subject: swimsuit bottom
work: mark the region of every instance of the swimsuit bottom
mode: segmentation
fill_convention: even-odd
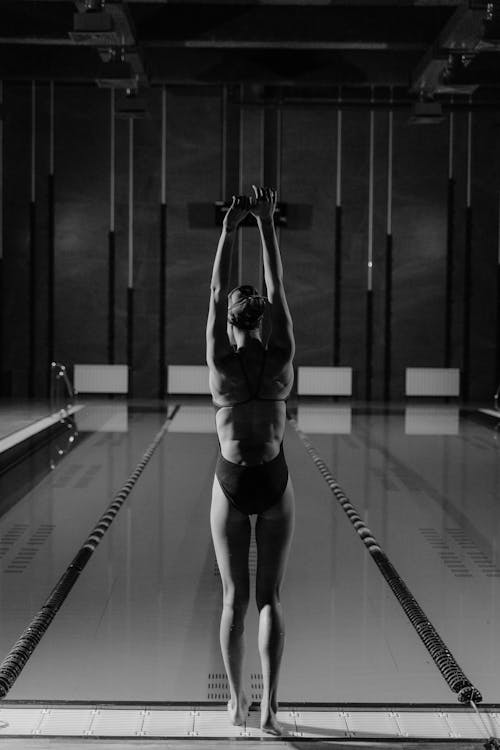
[[[246,466],[229,461],[219,453],[215,470],[216,476],[225,495],[235,508],[246,515],[259,514],[270,508],[280,500],[286,488],[288,480],[288,470],[283,451],[282,443],[278,455],[272,460],[258,465]]]

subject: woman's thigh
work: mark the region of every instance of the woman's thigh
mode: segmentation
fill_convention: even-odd
[[[216,477],[213,484],[210,518],[211,528],[217,561],[222,580],[225,596],[231,595],[243,600],[248,600],[249,590],[249,573],[248,560],[251,532],[251,525],[249,517],[234,508],[224,494]]]
[[[279,598],[279,592],[284,576],[289,552],[293,535],[295,510],[293,486],[290,477],[286,488],[279,502],[258,516],[255,528],[255,533],[257,548],[257,566],[256,597],[259,608],[276,597]]]

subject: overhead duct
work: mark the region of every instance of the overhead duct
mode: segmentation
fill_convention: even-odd
[[[119,96],[115,102],[115,117],[119,119],[143,119],[150,116],[145,97],[134,90],[130,90],[124,95]]]
[[[456,80],[449,74],[450,62],[450,55],[460,58],[463,54],[469,55],[473,53],[482,37],[484,16],[484,10],[474,9],[461,4],[455,11],[439,35],[426,54],[421,60],[413,74],[410,90],[415,93],[430,95],[445,93],[472,93],[478,86],[469,80]],[[449,80],[445,81],[448,74]]]
[[[479,83],[471,73],[471,65],[473,61],[473,55],[461,54],[454,54],[449,57],[447,64],[443,67],[438,76],[438,89],[439,93],[444,93],[470,95],[478,88]]]
[[[115,61],[108,63],[101,65],[102,74],[96,78],[97,85],[101,88],[111,88],[128,90],[137,87],[137,76],[132,70],[130,64],[124,61]]]
[[[483,32],[482,37],[476,48],[479,51],[500,51],[500,1],[488,3],[486,17],[483,23]]]
[[[115,29],[113,18],[109,13],[102,11],[94,11],[92,12],[75,13],[73,19],[73,30],[69,32],[69,36],[72,41],[78,44],[107,46],[120,45],[120,35]]]

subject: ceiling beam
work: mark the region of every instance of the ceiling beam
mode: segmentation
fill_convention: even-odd
[[[391,42],[349,41],[345,42],[325,40],[311,41],[304,41],[292,39],[274,40],[233,40],[229,39],[211,40],[196,39],[176,40],[163,40],[159,39],[142,42],[140,47],[147,48],[236,49],[293,49],[316,50],[355,51],[390,51],[413,52],[425,49],[425,45],[421,43],[403,42]],[[50,38],[46,37],[20,37],[0,37],[0,44],[11,45],[73,46],[75,42],[69,38],[59,37]],[[94,45],[88,44],[85,45],[99,47],[103,44],[96,41]],[[125,46],[134,47],[130,44]]]
[[[213,5],[242,6],[240,5],[257,6],[330,6],[345,7],[360,6],[376,8],[382,6],[388,6],[399,7],[403,6],[416,7],[456,7],[464,5],[464,0],[201,0],[206,6]],[[129,0],[128,5],[154,4],[173,5],[199,4],[200,0]],[[38,0],[38,4],[56,2],[61,2],[61,0]],[[17,0],[18,3],[27,2],[33,2],[33,0]],[[108,0],[107,7],[108,9],[110,0]]]
[[[129,63],[132,73],[136,80],[138,85],[148,85],[148,79],[142,54],[137,42],[136,34],[132,17],[127,4],[121,0],[108,0],[104,7],[104,12],[111,16],[113,23],[113,27],[121,41],[121,46],[122,50],[121,55],[123,60]],[[75,0],[76,9],[80,12],[85,12],[85,3],[80,0]],[[107,48],[99,49],[103,45],[96,44],[97,47],[100,52],[106,54]]]

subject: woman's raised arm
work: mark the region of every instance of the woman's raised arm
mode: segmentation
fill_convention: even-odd
[[[206,331],[206,356],[208,365],[212,366],[232,350],[227,336],[227,298],[230,280],[231,255],[238,226],[248,213],[250,209],[250,199],[246,196],[233,196],[232,203],[226,214],[214,261],[210,287],[210,300]]]
[[[274,224],[274,215],[277,199],[277,190],[253,187],[255,195],[252,201],[251,212],[256,217],[262,243],[263,251],[264,275],[268,298],[271,305],[271,319],[272,329],[269,340],[269,346],[274,346],[286,351],[291,360],[294,356],[295,348],[292,319],[288,306],[285,293],[283,279],[283,267]]]

